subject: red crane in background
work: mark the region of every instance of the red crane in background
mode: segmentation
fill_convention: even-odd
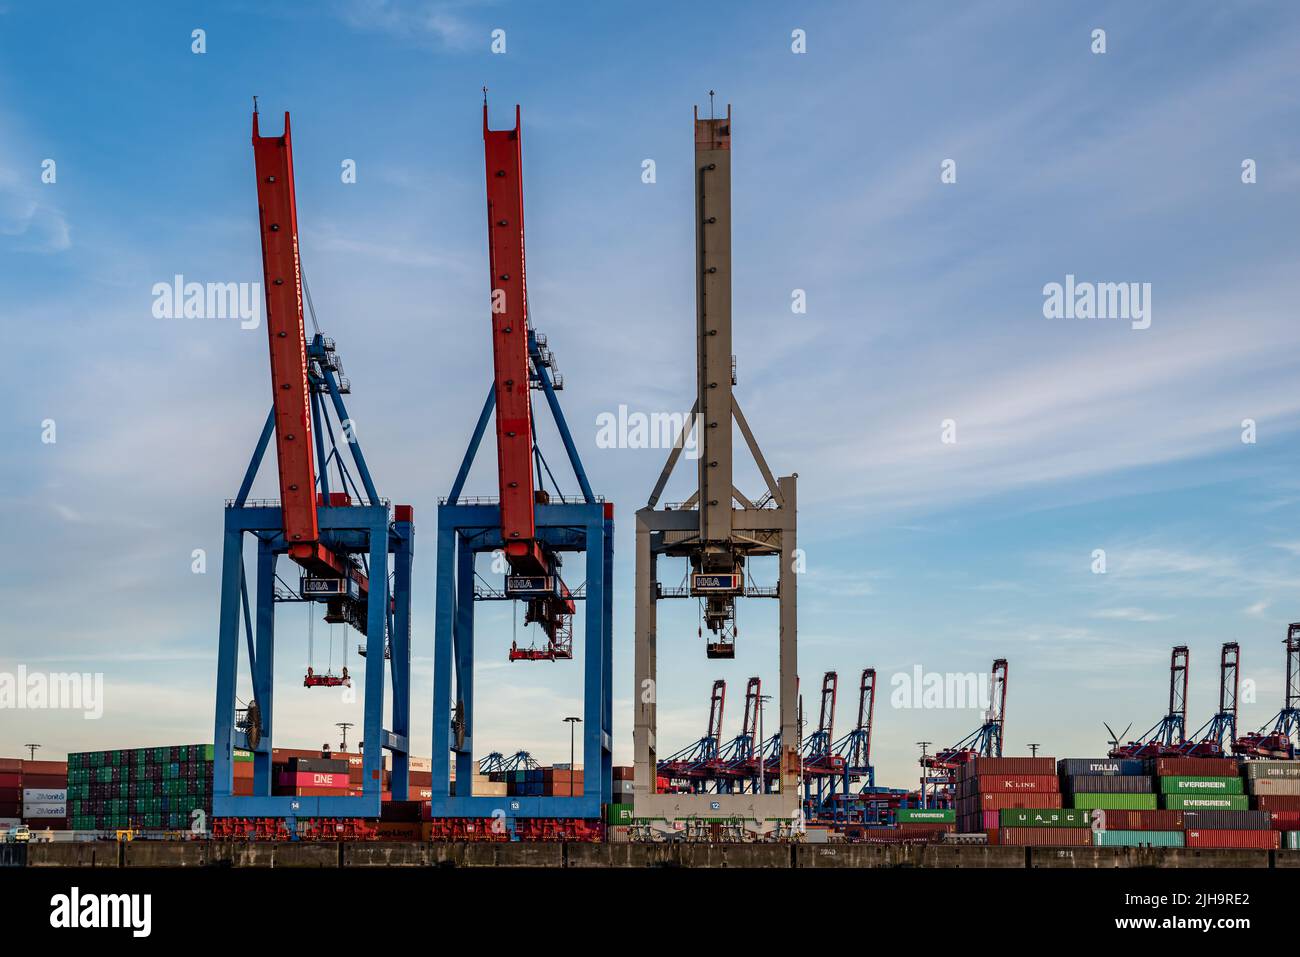
[[[528,311],[524,233],[520,112],[518,106],[513,129],[490,130],[486,102],[483,116],[488,224],[498,473],[502,536],[511,573],[507,580],[507,594],[528,595],[525,622],[538,624],[548,638],[546,648],[511,648],[510,660],[554,660],[572,658],[571,620],[576,606],[560,575],[560,558],[536,536],[535,505],[548,503],[550,494],[536,487],[533,458],[538,455],[533,426],[530,363],[537,356]]]

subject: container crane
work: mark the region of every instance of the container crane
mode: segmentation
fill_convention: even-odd
[[[860,683],[859,705],[856,725],[843,737],[834,743],[832,749],[844,760],[844,793],[847,798],[850,783],[865,778],[864,788],[875,787],[874,770],[870,758],[872,731],[873,726],[876,673],[875,668],[865,668],[862,673]]]
[[[392,793],[396,800],[407,799],[409,758],[411,569],[414,532],[412,507],[391,505],[378,493],[343,399],[351,390],[332,338],[307,333],[289,115],[280,136],[261,136],[255,107],[252,126],[273,402],[236,497],[226,503],[221,591],[215,731],[213,809],[215,818],[319,818],[379,816],[383,749],[393,752]],[[363,789],[358,797],[283,797],[271,795],[276,607],[285,601],[324,605],[324,621],[353,627],[363,634],[374,665],[366,670],[364,695]],[[280,499],[252,500],[249,493],[274,436]],[[233,796],[233,752],[237,748],[253,752],[253,796]],[[244,709],[236,708],[242,623],[253,695]],[[243,557],[245,534],[257,540],[256,580],[251,601]],[[309,672],[303,682],[310,688],[348,683],[349,676]],[[393,703],[390,729],[384,729],[385,669],[392,675]],[[287,556],[299,570],[297,583],[286,582],[277,572],[278,557]],[[315,327],[309,292],[305,301]]]
[[[1171,650],[1170,666],[1169,707],[1166,715],[1138,739],[1111,749],[1108,756],[1112,758],[1145,758],[1180,754],[1186,742],[1186,707],[1190,654],[1187,646],[1176,646]]]
[[[612,606],[613,506],[594,495],[556,394],[561,384],[547,339],[534,330],[527,294],[522,181],[521,117],[517,105],[512,129],[490,129],[486,100],[482,109],[490,276],[490,321],[493,349],[493,379],[450,493],[440,502],[435,634],[433,796],[430,813],[436,818],[491,818],[499,809],[499,800],[472,796],[474,709],[474,602],[502,601],[523,603],[525,623],[538,626],[544,642],[538,647],[510,647],[510,661],[559,661],[573,658],[572,623],[578,601],[584,602],[583,795],[517,798],[506,811],[508,830],[515,836],[562,822],[599,822],[602,806],[612,800]],[[562,493],[538,442],[533,392],[545,398],[579,490],[576,495]],[[469,498],[462,494],[489,422],[495,417],[497,447],[497,498]],[[503,588],[491,587],[476,569],[476,556],[494,552],[507,566]],[[572,590],[561,576],[562,557],[582,553],[584,583]],[[553,488],[544,487],[543,475],[550,477]]]
[[[951,789],[958,770],[962,765],[977,757],[1002,757],[1003,751],[1004,729],[1008,682],[1008,659],[999,658],[993,661],[990,679],[990,705],[982,724],[954,745],[921,758],[921,766],[930,771],[923,780],[940,788]]]
[[[1236,741],[1233,746],[1234,753],[1248,757],[1294,759],[1300,751],[1300,623],[1293,623],[1288,626],[1287,635],[1284,641],[1286,657],[1284,699],[1282,708],[1277,715],[1257,731],[1246,735]]]
[[[719,756],[719,764],[722,770],[720,786],[727,791],[744,792],[748,786],[753,789],[753,793],[762,793],[765,787],[766,769],[761,770],[758,755],[760,745],[759,710],[762,705],[761,678],[752,675],[747,682],[741,733],[722,746]]]
[[[1240,651],[1238,642],[1227,642],[1222,645],[1221,656],[1218,710],[1209,721],[1188,738],[1182,749],[1186,755],[1199,757],[1220,757],[1229,753],[1237,739],[1239,668]]]
[[[673,824],[696,816],[755,820],[763,831],[787,827],[800,810],[799,743],[796,708],[797,656],[796,582],[802,561],[796,542],[796,475],[774,478],[734,394],[736,369],[732,348],[732,211],[731,196],[732,124],[730,106],[725,117],[701,118],[696,109],[694,125],[696,340],[694,405],[644,508],[637,512],[634,696],[635,814],[671,831]],[[657,708],[653,691],[657,681],[657,602],[664,598],[694,599],[699,603],[704,651],[708,658],[734,658],[739,631],[736,618],[738,598],[777,598],[779,605],[779,722],[778,787],[776,793],[721,795],[695,802],[656,793]],[[698,460],[692,493],[683,503],[657,507],[692,429],[697,437]],[[761,496],[747,497],[733,482],[733,437],[738,430],[766,486]],[[657,575],[660,560],[686,559],[690,586],[678,589],[665,587]],[[776,587],[757,586],[749,579],[754,561],[772,557],[779,563]]]
[[[685,780],[690,791],[701,792],[717,789],[718,762],[722,752],[721,744],[726,692],[726,680],[719,679],[714,681],[710,698],[709,719],[705,735],[692,744],[661,761],[658,766],[658,775],[672,780]]]
[[[834,748],[834,719],[838,688],[838,674],[833,670],[824,674],[819,703],[819,718],[817,728],[804,739],[801,746],[801,767],[803,779],[805,806],[811,818],[823,818],[827,803],[834,798],[836,783],[843,777],[844,759]]]

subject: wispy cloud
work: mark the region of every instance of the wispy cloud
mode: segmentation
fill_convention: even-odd
[[[1148,611],[1138,608],[1114,608],[1096,611],[1092,614],[1092,618],[1138,622],[1151,622],[1167,620],[1174,616]]]

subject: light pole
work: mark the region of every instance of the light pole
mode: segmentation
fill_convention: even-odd
[[[1036,758],[1038,749],[1041,745],[1039,743],[1031,743],[1027,745],[1031,750],[1031,755]]]
[[[23,747],[29,749],[29,760],[34,760],[35,751],[43,746],[40,744],[24,744]]]
[[[571,716],[562,719],[570,725],[571,739],[571,758],[569,766],[569,786],[570,796],[573,796],[574,790],[575,760],[575,735],[576,723],[580,723],[582,719],[575,716]]]
[[[921,788],[921,807],[926,808],[926,787],[927,771],[925,762],[928,756],[927,749],[931,741],[921,741],[916,743],[921,747],[922,753],[920,762],[922,771],[920,780]]]
[[[340,750],[345,753],[347,752],[347,732],[349,728],[354,727],[354,723],[350,722],[340,722],[335,725],[342,731],[342,739],[340,745]]]
[[[772,696],[760,694],[757,698],[757,741],[752,744],[757,757],[757,772],[758,776],[755,788],[755,794],[766,793],[765,755],[763,750],[764,744],[763,724],[764,704]]]

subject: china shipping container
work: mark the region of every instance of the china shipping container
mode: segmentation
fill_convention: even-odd
[[[1065,782],[1067,791],[1086,793],[1153,793],[1153,777],[1145,775],[1108,775],[1104,776],[1089,775],[1066,777]]]
[[[1280,832],[1269,830],[1198,830],[1189,828],[1185,833],[1187,847],[1214,848],[1277,849],[1280,845]]]
[[[999,843],[1004,845],[1021,846],[1090,846],[1092,842],[1090,833],[1087,829],[1060,827],[1004,827],[999,829]]]
[[[1184,832],[1179,830],[1097,830],[1091,832],[1094,846],[1143,847],[1181,847],[1185,845]]]
[[[1242,765],[1245,776],[1249,779],[1285,779],[1300,780],[1300,761],[1292,760],[1255,760],[1246,762]]]
[[[1068,758],[1059,760],[1057,768],[1059,774],[1064,777],[1075,776],[1135,776],[1147,774],[1145,761],[1138,759],[1084,758]]]

